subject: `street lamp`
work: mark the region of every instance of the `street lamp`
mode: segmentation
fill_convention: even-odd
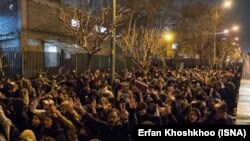
[[[174,34],[172,32],[168,32],[164,34],[163,37],[167,42],[166,52],[167,50],[166,55],[167,57],[168,55],[168,43],[172,42],[174,38]]]
[[[234,31],[238,31],[239,30],[239,26],[235,25],[232,27],[233,32]]]
[[[173,34],[168,32],[169,33],[165,34],[165,39],[168,41],[172,41],[173,39]]]
[[[214,42],[213,45],[214,43],[213,53],[214,51],[213,61],[213,65],[217,64],[216,63],[216,57],[217,59],[216,50],[216,41],[217,27],[218,12],[219,7],[217,6],[216,5],[215,12],[215,19],[214,23],[215,21],[214,26],[214,40],[213,38]],[[226,0],[223,4],[222,6],[225,8],[230,8],[232,4],[232,1],[228,0]]]
[[[226,1],[225,1],[223,6],[227,8],[230,8],[232,4],[232,1],[228,0]]]

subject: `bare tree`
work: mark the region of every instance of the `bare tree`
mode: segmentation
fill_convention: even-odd
[[[184,54],[194,58],[198,55],[200,60],[200,66],[202,66],[209,62],[212,58],[213,52],[211,52],[211,48],[213,39],[213,20],[212,7],[208,5],[208,4],[201,1],[194,1],[191,3],[187,3],[184,5],[182,7],[179,15],[180,19],[178,23],[178,37],[179,41],[178,41],[181,47],[181,51],[183,55]]]
[[[222,39],[224,35],[221,33],[224,29],[228,19],[227,15],[219,8],[212,3],[208,3],[203,1],[194,1],[190,0],[193,2],[188,2],[184,4],[181,8],[180,16],[181,20],[179,21],[178,32],[179,37],[178,38],[181,45],[183,54],[188,54],[193,57],[197,55],[199,56],[201,66],[212,64],[214,54],[213,48],[214,38],[215,33],[217,37],[215,42],[217,47],[216,50],[217,57],[216,59],[218,64],[222,64],[223,61],[227,55],[231,50]],[[214,30],[215,26],[217,27],[217,31]]]
[[[140,27],[142,26],[148,28],[154,28],[168,26],[165,24],[169,24],[166,21],[170,15],[169,16],[170,11],[169,13],[170,10],[173,6],[174,1],[170,0],[126,0],[125,2],[124,0],[124,5],[130,9],[131,9],[131,13],[130,22],[128,22],[129,26],[127,27],[130,27],[134,25],[135,22],[139,28]]]
[[[152,58],[155,56],[159,55],[160,51],[162,51],[162,34],[161,30],[156,29],[152,28],[153,29],[143,28],[142,29],[138,28],[138,30],[135,26],[129,31],[131,32],[124,31],[120,34],[120,38],[118,38],[118,43],[120,46],[125,56],[131,57],[133,62],[139,70],[140,69],[145,75],[148,73],[150,65],[152,64]]]
[[[102,3],[102,1],[77,0],[76,0],[66,5],[50,4],[49,5],[53,11],[64,24],[66,28],[70,29],[77,38],[79,46],[83,48],[86,51],[88,60],[87,67],[88,73],[91,68],[91,63],[93,55],[100,51],[102,48],[102,43],[108,39],[111,35],[111,31],[126,18],[129,10],[124,10],[120,8],[117,12],[115,23],[111,23],[110,19],[112,14],[112,8]]]
[[[163,61],[163,64],[165,64],[165,60],[166,54],[163,54],[166,52],[166,48],[163,47],[162,42],[163,44],[162,37],[162,32],[161,32],[163,28],[169,25],[169,16],[168,11],[174,2],[170,0],[156,0],[158,1],[150,0],[128,0],[124,1],[125,8],[126,7],[132,10],[130,11],[131,15],[129,21],[124,26],[121,33],[121,37],[118,39],[118,43],[122,49],[124,56],[131,58],[135,65],[146,74],[152,62],[152,57],[157,57]]]
[[[237,40],[236,42],[235,39],[235,37],[232,33],[228,35],[222,38],[224,39],[219,41],[219,47],[218,45],[219,50],[218,55],[221,57],[218,57],[218,64],[219,66],[223,66],[225,63],[228,56],[232,57],[231,58],[231,60],[237,60],[238,57],[239,59],[239,45],[237,42],[236,44]],[[235,41],[234,43],[231,41]]]

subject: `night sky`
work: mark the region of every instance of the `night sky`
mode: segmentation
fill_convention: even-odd
[[[232,13],[232,15],[237,17],[239,19],[236,21],[238,25],[239,23],[240,29],[241,39],[241,43],[242,49],[249,50],[250,50],[250,0],[233,0],[234,5],[233,3],[232,11],[229,13]],[[233,20],[232,23],[234,22]]]

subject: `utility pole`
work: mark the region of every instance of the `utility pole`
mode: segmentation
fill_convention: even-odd
[[[217,54],[216,51],[216,41],[217,27],[217,13],[218,15],[217,10],[218,12],[217,7],[215,13],[215,17],[214,30],[214,44],[213,42],[214,46],[213,51],[214,52],[213,61],[213,65],[217,64],[216,63]]]
[[[113,28],[112,32],[111,45],[111,59],[110,66],[111,64],[110,69],[110,84],[113,85],[113,83],[115,72],[115,51],[116,53],[115,48],[115,44],[116,32],[116,28]],[[112,0],[112,24],[114,25],[116,21],[116,0]]]

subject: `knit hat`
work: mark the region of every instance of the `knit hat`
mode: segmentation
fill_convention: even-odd
[[[21,141],[23,140],[28,141],[36,141],[36,138],[34,132],[31,130],[24,130],[20,135],[19,137]]]

